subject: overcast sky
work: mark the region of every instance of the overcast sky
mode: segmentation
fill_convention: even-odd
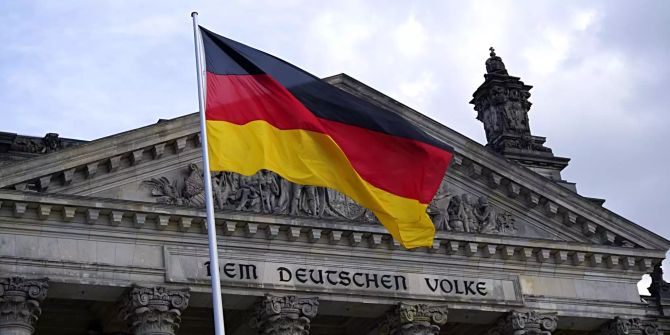
[[[670,161],[670,105],[667,84],[670,74],[670,1],[360,1],[135,1],[34,1],[4,0],[0,2],[0,131],[40,136],[53,131],[66,138],[93,139],[197,111],[197,97],[190,11],[199,10],[201,24],[218,33],[276,55],[322,78],[344,72],[481,143],[485,143],[484,130],[468,100],[482,81],[489,46],[494,46],[512,75],[518,76],[532,86],[530,122],[533,134],[547,137],[547,144],[557,155],[573,158],[563,177],[576,183],[581,195],[608,199],[605,207],[669,239],[670,233],[666,210],[670,210],[670,177],[667,172]]]

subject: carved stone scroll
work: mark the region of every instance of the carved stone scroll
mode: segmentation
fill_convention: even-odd
[[[446,306],[431,306],[423,304],[412,305],[403,303],[400,303],[385,315],[385,319],[379,327],[379,335],[436,335],[440,334],[440,327],[447,322],[448,311]]]
[[[170,289],[163,287],[142,287],[136,286],[131,289],[123,298],[120,309],[119,318],[126,322],[131,333],[137,335],[174,335],[180,326],[182,312],[187,308],[190,296],[189,289]]]
[[[601,327],[601,335],[655,335],[660,334],[658,325],[654,322],[635,318],[615,317],[614,319],[608,322]]]
[[[556,330],[558,318],[556,313],[539,313],[535,311],[529,311],[525,312],[521,311],[512,311],[497,320],[496,324],[488,333],[488,335],[550,335]]]
[[[266,335],[309,335],[311,319],[315,317],[318,311],[318,297],[303,298],[292,296],[274,296],[267,294],[257,303],[255,313],[250,321],[251,326],[258,329],[259,334]]]
[[[25,279],[21,277],[12,277],[8,278],[0,278],[0,334],[27,335],[34,333],[35,325],[41,313],[40,305],[46,297],[48,288],[48,279]]]

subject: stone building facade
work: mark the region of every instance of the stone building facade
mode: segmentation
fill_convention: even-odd
[[[290,183],[268,170],[248,177],[226,172],[212,173],[226,326],[227,334],[403,334],[545,335],[554,334],[661,334],[670,328],[670,293],[660,267],[670,242],[602,207],[603,200],[578,195],[575,184],[560,177],[570,159],[555,156],[543,137],[532,135],[528,117],[531,87],[508,73],[502,60],[492,49],[483,84],[474,92],[472,102],[486,133],[487,145],[483,146],[343,74],[326,79],[329,83],[406,117],[436,138],[453,146],[456,153],[442,186],[428,210],[438,231],[432,247],[406,250],[393,240],[370,212],[334,190]],[[90,142],[62,139],[51,133],[42,138],[0,132],[0,334],[213,334],[199,128],[196,113]],[[639,296],[637,284],[643,274],[652,274],[651,296]]]

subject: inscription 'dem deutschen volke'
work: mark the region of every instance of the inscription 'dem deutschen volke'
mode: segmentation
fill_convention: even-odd
[[[364,271],[351,271],[347,269],[334,269],[302,266],[291,268],[284,266],[274,266],[275,276],[279,284],[288,284],[314,286],[322,286],[326,288],[338,288],[379,289],[401,292],[408,291],[408,274],[387,274]],[[431,292],[453,295],[486,297],[489,293],[486,281],[444,277],[439,279],[432,276],[422,276],[422,285]],[[259,272],[256,264],[227,262],[220,265],[220,273],[223,280],[228,279],[233,280],[254,282],[259,280]],[[205,262],[204,265],[207,271],[207,277],[211,276],[209,262]]]

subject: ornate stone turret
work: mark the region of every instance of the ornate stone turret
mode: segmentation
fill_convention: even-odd
[[[494,49],[490,47],[490,57],[486,62],[485,82],[474,92],[471,103],[477,112],[477,119],[484,124],[488,147],[509,159],[527,167],[575,191],[575,185],[562,180],[560,172],[568,165],[569,158],[558,157],[554,156],[551,149],[544,146],[545,137],[536,136],[532,135],[529,124],[528,113],[532,104],[529,100],[531,86],[523,83],[520,78],[509,75],[501,58],[497,56]]]

